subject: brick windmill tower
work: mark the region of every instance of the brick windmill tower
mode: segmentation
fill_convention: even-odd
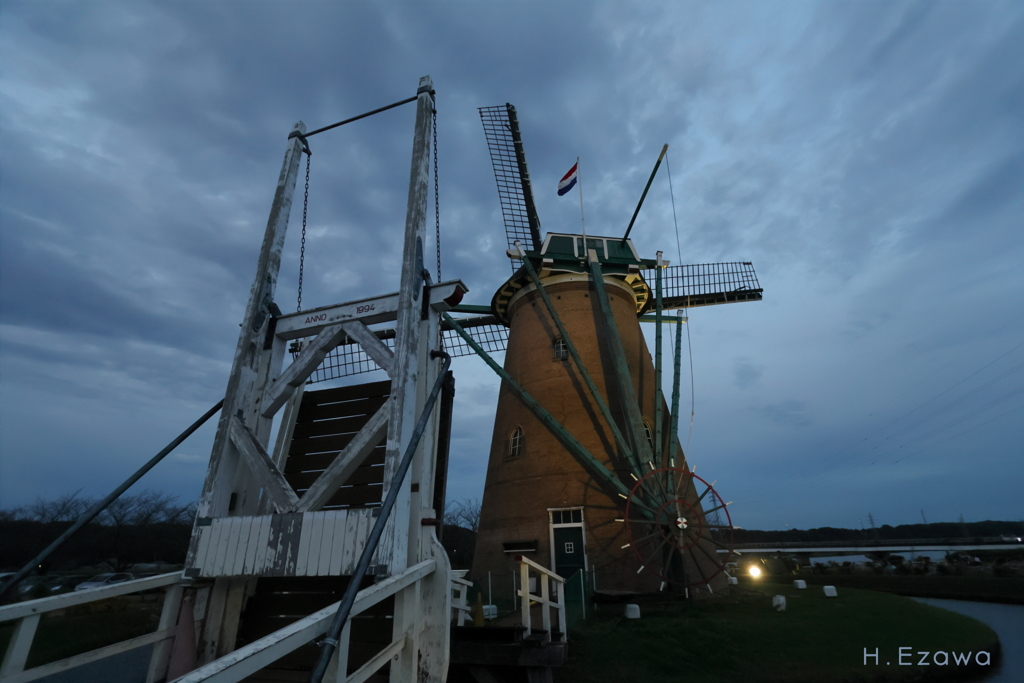
[[[731,524],[724,503],[710,485],[691,471],[677,438],[679,342],[682,319],[677,317],[675,410],[670,411],[661,390],[661,329],[665,310],[762,299],[751,263],[725,263],[670,267],[660,256],[642,259],[630,239],[550,232],[542,239],[514,107],[507,105],[480,109],[495,171],[514,271],[493,297],[489,313],[509,330],[504,368],[482,355],[502,378],[482,506],[473,577],[508,574],[516,554],[531,558],[567,578],[584,569],[598,590],[645,593],[663,590],[721,591],[727,584],[723,570],[731,543]],[[656,324],[657,349],[653,359],[640,328],[641,320]],[[472,347],[474,340],[448,320]]]

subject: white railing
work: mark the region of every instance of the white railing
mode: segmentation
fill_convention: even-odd
[[[520,588],[517,593],[521,600],[522,625],[526,628],[528,636],[532,630],[531,601],[541,606],[541,614],[545,642],[551,642],[551,610],[555,609],[560,635],[565,639],[566,631],[564,592],[565,579],[544,567],[520,555],[515,557],[520,567]],[[531,573],[535,573],[540,590],[539,596],[530,592]],[[555,600],[550,600],[552,583],[554,584]]]
[[[464,578],[469,570],[457,570],[451,572],[452,576],[451,580],[452,604],[453,617],[456,626],[462,626],[467,620],[471,619],[470,614],[471,609],[468,604],[468,590],[472,587],[472,583]]]
[[[112,585],[28,601],[0,608],[0,622],[15,621],[15,627],[0,666],[0,680],[4,683],[25,683],[150,644],[156,644],[146,682],[151,683],[162,678],[170,651],[171,642],[175,635],[182,594],[181,573],[176,572]],[[41,616],[46,613],[96,601],[160,588],[164,588],[165,593],[161,616],[155,632],[26,670],[25,666]]]
[[[236,650],[177,679],[173,683],[235,683],[256,672],[296,649],[325,634],[338,610],[340,602],[324,608],[273,633]],[[351,624],[351,619],[342,630],[336,650],[336,661],[341,662],[333,674],[329,671],[325,680],[343,681],[347,683],[363,683],[393,658],[397,658],[416,635],[409,632],[403,633],[351,675],[345,676]],[[417,582],[435,571],[436,561],[428,559],[378,583],[358,592],[350,614],[355,616],[388,597],[406,589],[417,590]],[[415,619],[411,628],[419,627]]]

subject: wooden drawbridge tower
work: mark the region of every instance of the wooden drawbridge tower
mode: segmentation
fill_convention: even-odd
[[[467,288],[459,281],[433,284],[423,262],[434,102],[430,78],[423,78],[415,99],[417,107],[400,287],[395,293],[283,315],[273,302],[288,215],[308,134],[300,122],[290,137],[234,359],[184,573],[198,590],[196,605],[199,669],[192,676],[198,680],[234,654],[261,648],[268,653],[250,659],[257,680],[284,680],[312,667],[317,650],[313,643],[290,651],[284,659],[266,646],[312,613],[360,587],[377,596],[375,601],[362,600],[362,611],[337,636],[335,663],[348,661],[348,673],[362,666],[367,675],[389,664],[391,681],[443,680],[447,668],[449,593],[449,564],[435,534],[439,492],[443,502],[443,471],[437,472],[442,411],[435,407],[448,363],[438,347],[440,314],[459,301]],[[304,384],[338,346],[358,350],[389,374],[386,382],[304,393]],[[289,342],[304,339],[290,365],[282,363]],[[274,417],[281,410],[276,445],[270,442]]]

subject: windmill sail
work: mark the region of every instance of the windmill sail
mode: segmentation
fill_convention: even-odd
[[[540,225],[535,206],[515,109],[510,103],[502,106],[484,107],[479,109],[495,175],[509,248],[517,241],[526,249],[539,250],[541,245]],[[515,260],[512,266],[514,271],[519,267]]]
[[[719,263],[672,266],[662,271],[662,300],[664,309],[688,308],[737,302],[762,300],[762,291],[751,262],[725,262]],[[654,282],[656,275],[654,270],[641,270],[642,276],[650,284]]]

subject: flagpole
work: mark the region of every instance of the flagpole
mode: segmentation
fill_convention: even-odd
[[[584,253],[586,253],[586,239],[585,222],[582,195],[582,187],[581,178],[578,166],[579,162],[579,157],[577,157],[576,168],[577,166],[577,182],[579,193],[581,216],[581,222],[582,232],[584,239]]]

